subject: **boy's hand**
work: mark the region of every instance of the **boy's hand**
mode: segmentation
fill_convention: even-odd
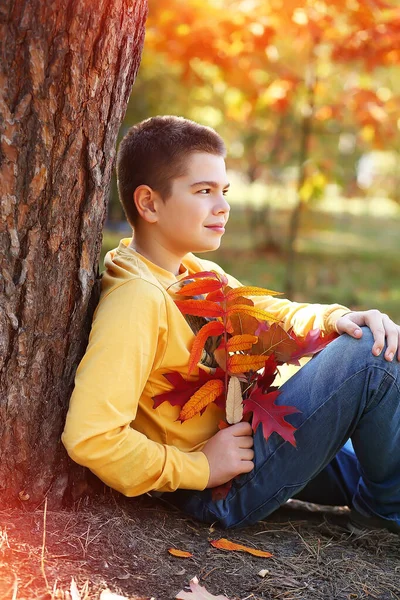
[[[206,456],[210,466],[210,475],[207,488],[211,488],[225,483],[240,474],[250,472],[254,467],[253,458],[254,458],[252,430],[251,425],[247,422],[241,422],[224,429],[215,434],[205,445],[202,450]]]
[[[337,320],[336,324],[336,328],[339,334],[346,333],[357,339],[363,336],[360,326],[368,326],[371,330],[375,341],[372,350],[373,354],[377,356],[381,354],[386,339],[387,347],[384,357],[387,361],[392,361],[396,352],[398,360],[400,360],[400,327],[395,323],[385,314],[375,309],[365,311],[356,311],[348,313]]]

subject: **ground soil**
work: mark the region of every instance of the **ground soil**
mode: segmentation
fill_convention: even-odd
[[[129,500],[113,494],[85,502],[80,501],[73,510],[53,511],[43,505],[32,512],[17,510],[0,511],[0,600],[48,599],[53,598],[78,600],[97,599],[105,588],[131,599],[172,600],[196,576],[209,592],[216,595],[222,594],[231,600],[281,599],[286,600],[319,600],[400,599],[400,537],[386,532],[376,532],[355,536],[346,530],[348,509],[325,509],[293,501],[262,522],[248,528],[228,531],[195,522],[158,499],[147,497]],[[239,552],[228,552],[213,548],[209,541],[220,537],[274,553],[272,558],[260,558]],[[176,558],[168,553],[169,547],[192,552],[193,558]],[[71,577],[78,586],[71,590]],[[259,574],[260,570],[268,570],[263,578]]]

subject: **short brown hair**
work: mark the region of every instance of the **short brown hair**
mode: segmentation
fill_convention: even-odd
[[[197,152],[204,152],[226,157],[226,149],[222,138],[211,128],[177,116],[156,116],[145,120],[131,127],[120,143],[117,156],[117,176],[119,196],[128,221],[132,227],[137,224],[138,214],[133,197],[135,189],[141,185],[147,185],[159,193],[164,201],[170,196],[174,179],[185,175],[187,158],[190,153]]]

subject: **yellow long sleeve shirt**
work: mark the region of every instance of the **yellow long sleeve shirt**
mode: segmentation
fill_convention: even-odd
[[[163,374],[176,370],[186,379],[189,356],[194,334],[166,288],[191,273],[208,270],[222,271],[219,266],[190,254],[186,256],[177,277],[152,263],[129,247],[130,239],[125,237],[116,249],[106,254],[100,301],[95,311],[87,350],[78,368],[62,440],[71,458],[91,470],[108,485],[128,496],[136,496],[152,490],[173,491],[179,488],[201,490],[206,487],[209,477],[209,464],[201,448],[218,430],[218,422],[224,415],[215,404],[209,405],[203,414],[182,423],[176,420],[180,409],[165,402],[154,410],[152,397],[172,389]],[[340,305],[301,304],[268,296],[253,298],[255,304],[278,317],[286,329],[293,326],[296,332],[303,335],[316,326],[327,333],[335,330],[336,320],[350,309]],[[242,285],[229,275],[229,283],[233,288]]]

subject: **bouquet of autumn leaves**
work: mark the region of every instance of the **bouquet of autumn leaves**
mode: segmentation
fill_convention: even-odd
[[[199,320],[204,323],[195,337],[188,366],[188,376],[196,371],[204,353],[204,347],[211,336],[218,341],[213,353],[217,366],[208,371],[200,368],[197,380],[184,379],[178,372],[166,373],[165,378],[174,386],[171,391],[157,395],[153,399],[155,408],[165,401],[181,408],[178,419],[183,422],[203,412],[213,402],[226,412],[226,422],[220,422],[220,428],[245,420],[251,420],[253,431],[261,424],[265,440],[275,431],[295,447],[294,428],[284,417],[299,411],[295,407],[276,405],[275,401],[280,392],[277,387],[272,385],[278,372],[277,367],[285,363],[298,365],[299,358],[317,353],[338,335],[334,333],[323,336],[318,328],[313,330],[304,337],[299,337],[291,330],[285,331],[275,316],[257,307],[249,297],[264,296],[277,296],[277,292],[257,287],[230,287],[226,276],[213,271],[191,275],[177,283],[181,287],[176,293],[175,303],[184,315],[203,317]]]

